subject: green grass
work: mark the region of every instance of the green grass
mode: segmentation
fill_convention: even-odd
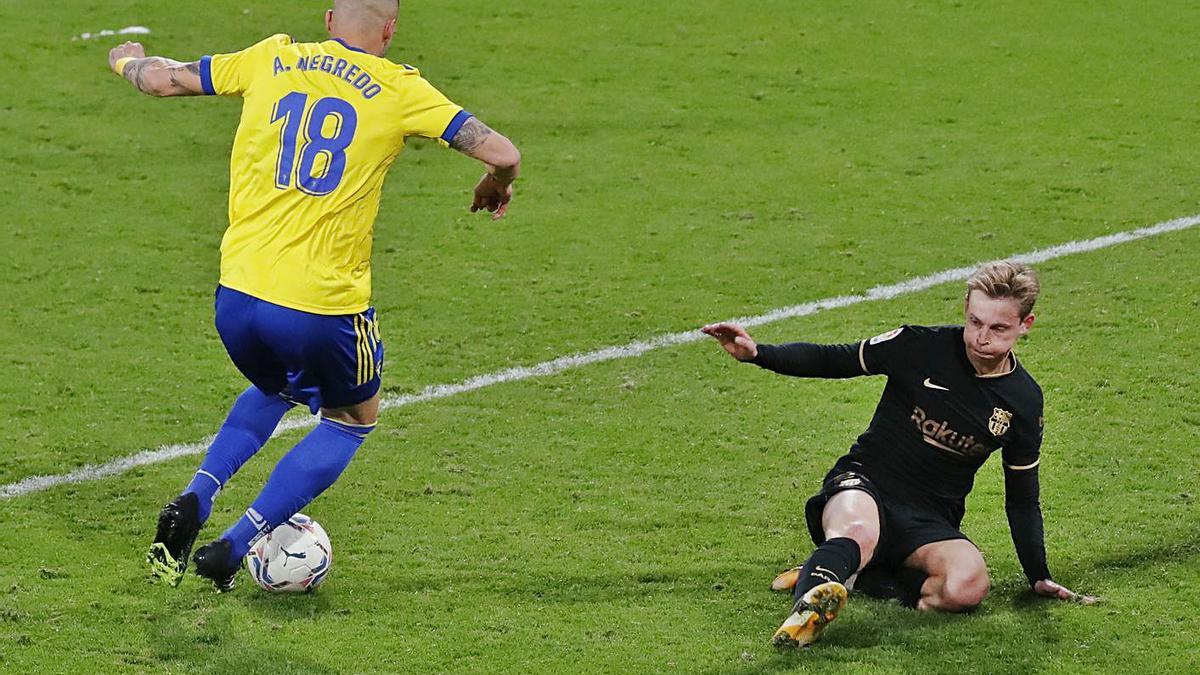
[[[0,668],[18,672],[224,672],[286,667],[301,672],[1091,672],[1134,664],[1151,673],[1200,671],[1200,505],[1196,496],[1200,403],[1196,360],[1200,232],[1192,230],[1045,263],[1038,321],[1020,354],[1047,394],[1043,498],[1051,570],[1065,584],[1107,598],[1092,608],[1030,598],[1009,542],[997,462],[982,469],[964,527],[988,558],[994,590],[979,612],[965,617],[921,616],[890,605],[856,599],[815,650],[778,656],[766,644],[788,604],[765,589],[773,574],[809,553],[799,506],[866,423],[883,381],[801,382],[738,366],[709,344],[694,344],[390,411],[340,482],[307,511],[328,528],[338,557],[329,582],[313,597],[271,597],[248,586],[218,597],[190,577],[179,590],[147,585],[140,562],[158,508],[188,480],[192,458],[0,502]],[[375,291],[389,356],[386,395],[830,296],[1051,244],[1125,230],[1196,212],[1194,49],[1200,11],[1177,4],[885,3],[508,3],[465,3],[406,3],[392,58],[417,65],[433,83],[520,145],[526,162],[509,218],[494,224],[465,212],[478,168],[430,143],[411,146],[392,173],[377,226]],[[109,40],[71,41],[71,35],[136,24],[152,27],[148,50],[180,58],[237,49],[275,31],[319,40],[324,3],[206,3],[181,9],[152,2],[17,2],[2,3],[0,146],[0,281],[6,292],[0,331],[0,483],[62,471],[212,434],[242,382],[222,351],[210,322],[236,101],[144,99],[105,69]],[[850,341],[907,322],[956,322],[962,291],[953,285],[759,328],[760,340]],[[206,537],[237,517],[297,432],[272,442],[223,493]]]

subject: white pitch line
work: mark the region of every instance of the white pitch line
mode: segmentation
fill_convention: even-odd
[[[406,406],[474,391],[498,384],[551,375],[590,364],[638,356],[653,350],[708,339],[696,330],[661,335],[645,340],[584,353],[565,356],[531,366],[520,366],[477,376],[452,384],[432,385],[417,394],[407,394],[383,399],[381,407],[385,409]],[[88,465],[66,474],[34,476],[0,487],[0,499],[10,499],[66,484],[80,483],[120,474],[135,468],[202,453],[212,440],[211,436],[198,442],[168,445],[102,464]],[[965,280],[976,267],[971,266],[950,269],[884,286],[876,286],[861,294],[834,297],[776,309],[763,314],[732,320],[746,326],[756,326],[871,301],[885,300],[931,288],[948,282]],[[1163,222],[1152,226],[1084,240],[1079,240],[1015,255],[1008,259],[1032,264],[1079,253],[1093,251],[1166,233],[1188,229],[1200,223],[1200,214]],[[315,425],[316,417],[288,418],[281,422],[274,435]]]

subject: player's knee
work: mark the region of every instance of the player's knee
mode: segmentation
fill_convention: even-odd
[[[978,571],[973,573],[953,575],[947,578],[942,590],[941,607],[947,611],[960,612],[971,611],[980,605],[986,597],[990,589],[990,582],[986,571]]]
[[[851,539],[858,543],[860,550],[860,558],[863,564],[869,561],[873,555],[878,542],[879,535],[877,526],[864,520],[855,519],[841,524],[833,531],[826,530],[826,538],[843,537]]]

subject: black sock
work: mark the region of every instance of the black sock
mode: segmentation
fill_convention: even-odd
[[[921,596],[921,589],[928,576],[924,571],[907,567],[901,567],[897,572],[897,598],[903,606],[916,609]]]
[[[817,548],[802,567],[794,591],[794,597],[797,601],[812,588],[830,581],[835,581],[844,584],[847,578],[857,571],[860,561],[860,552],[859,545],[853,539],[842,537],[827,540]]]

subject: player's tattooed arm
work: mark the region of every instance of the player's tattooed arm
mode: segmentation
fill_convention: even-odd
[[[510,140],[501,134],[493,130],[473,115],[464,122],[449,143],[451,147],[487,165],[488,173],[496,182],[504,186],[511,184],[519,173],[520,153]]]
[[[168,68],[168,75],[172,86],[178,89],[186,90],[190,93],[194,82],[200,80],[200,65],[199,61],[185,63],[176,63],[172,66]]]
[[[479,147],[493,131],[483,122],[472,116],[463,124],[449,144],[452,148],[469,155]]]
[[[128,42],[111,50],[109,54],[109,65],[140,91],[149,95],[160,96],[198,95],[204,93],[201,81],[199,62],[183,63],[163,57],[146,57],[142,46],[137,43]]]
[[[144,93],[148,91],[144,76],[145,70],[153,60],[149,58],[143,58],[129,62],[124,69],[123,76],[136,88]]]
[[[199,62],[183,63],[161,57],[149,57],[132,60],[124,67],[123,76],[138,90],[151,96],[176,96],[199,95],[204,93],[201,85]]]
[[[520,152],[508,138],[495,131],[473,116],[467,119],[449,141],[451,147],[485,164],[487,172],[476,185],[470,210],[474,212],[484,210],[491,213],[494,221],[505,215],[513,195],[513,183],[519,174],[521,157]]]

